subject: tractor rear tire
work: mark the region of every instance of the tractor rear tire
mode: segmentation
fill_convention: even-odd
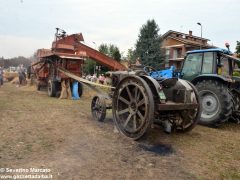
[[[210,80],[204,80],[199,82],[195,85],[198,90],[201,102],[202,110],[201,119],[200,117],[199,124],[213,127],[217,127],[228,120],[231,116],[233,107],[232,98],[231,94],[227,86],[222,83],[218,81]]]

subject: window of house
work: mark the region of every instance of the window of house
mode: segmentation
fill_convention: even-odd
[[[178,48],[179,49],[174,49],[173,51],[173,55],[172,59],[182,58],[181,57],[182,53],[182,49]]]
[[[168,49],[166,49],[165,54],[165,62],[168,63],[170,58],[170,50]]]
[[[178,56],[178,50],[176,49],[173,50],[173,55],[172,59],[176,59]]]

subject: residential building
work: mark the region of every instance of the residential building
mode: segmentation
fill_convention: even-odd
[[[175,31],[170,30],[163,35],[162,36],[162,48],[164,51],[166,56],[164,68],[169,67],[173,65],[178,69],[180,69],[182,65],[182,63],[184,59],[185,53],[188,51],[203,48],[203,49],[210,48],[214,47],[208,44],[209,39],[203,38],[196,36],[194,36],[192,31],[191,31],[187,34]]]

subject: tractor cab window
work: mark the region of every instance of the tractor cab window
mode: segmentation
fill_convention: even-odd
[[[225,76],[229,76],[229,65],[228,58],[220,55],[218,53],[218,67],[221,67],[219,68],[218,69],[218,74],[221,75]]]
[[[204,55],[202,69],[202,73],[205,74],[209,74],[213,72],[213,68],[214,56],[213,52],[205,52]]]
[[[201,70],[202,58],[202,53],[195,53],[193,54],[188,54],[186,58],[183,66],[182,73],[185,79],[190,80],[191,80],[199,74],[200,74]]]

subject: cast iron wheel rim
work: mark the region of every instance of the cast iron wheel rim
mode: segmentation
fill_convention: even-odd
[[[154,110],[154,104],[152,92],[145,82],[139,77],[130,77],[122,81],[116,90],[113,101],[113,111],[114,121],[121,133],[128,137],[136,140],[140,138],[147,130],[152,122]]]
[[[105,119],[106,111],[106,107],[103,101],[99,96],[95,96],[92,100],[91,106],[92,114],[93,117],[95,119],[93,120],[102,121]]]
[[[201,114],[200,97],[199,97],[197,89],[190,83],[188,81],[188,83],[191,87],[193,89],[192,94],[193,92],[193,95],[191,99],[191,103],[197,103],[198,105],[198,107],[194,109],[186,110],[182,110],[184,111],[180,112],[180,115],[183,120],[182,124],[176,129],[184,132],[187,131],[189,131],[194,128],[194,127],[198,122],[200,118]]]
[[[199,99],[197,96],[196,92],[194,91],[195,95],[194,93],[195,96],[192,102],[190,103],[198,103],[198,107],[194,109],[184,110],[181,112],[180,111],[180,116],[184,119],[180,127],[181,130],[184,131],[188,131],[188,129],[191,130],[195,124],[199,121],[201,113]]]
[[[210,122],[212,118],[218,114],[221,107],[220,102],[216,94],[211,91],[207,90],[203,90],[199,92],[199,95],[201,100],[202,112],[201,116],[202,120],[208,122],[209,120]]]
[[[200,118],[199,114],[200,116],[199,110],[200,112],[200,108],[199,107],[194,109],[188,110],[183,110],[181,113],[180,111],[180,115],[183,120],[183,121],[179,127],[176,129],[184,131],[188,131],[189,128],[191,128],[190,130],[192,129],[191,126],[195,125],[199,119]]]

